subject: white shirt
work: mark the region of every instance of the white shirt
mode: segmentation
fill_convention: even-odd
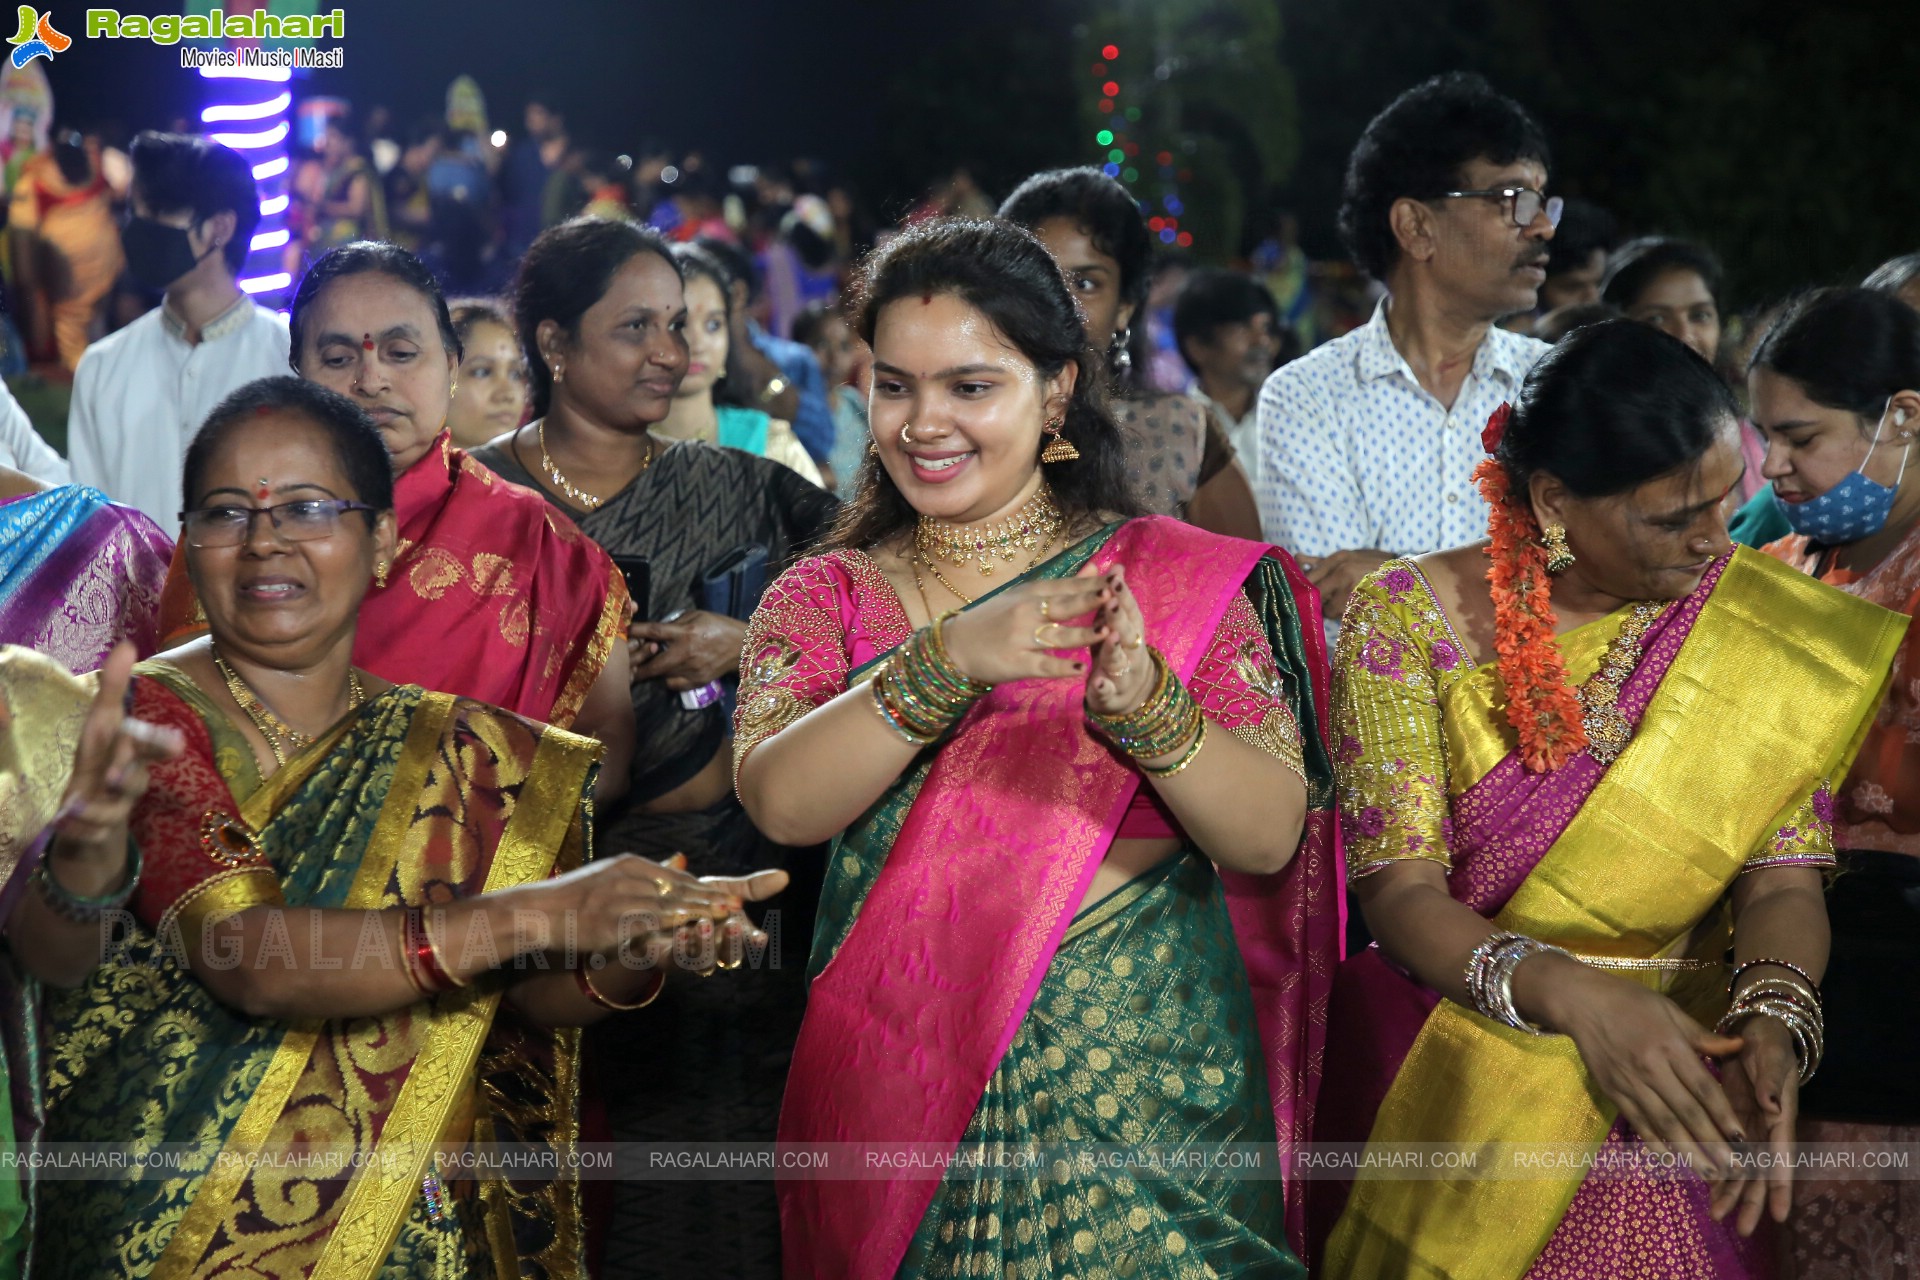
[[[1246,414],[1236,421],[1223,406],[1203,392],[1197,380],[1186,393],[1205,406],[1222,428],[1250,481],[1257,487],[1258,481],[1259,444],[1258,423],[1260,397],[1256,395],[1250,403]]]
[[[1256,486],[1265,537],[1297,555],[1316,557],[1342,550],[1375,549],[1398,555],[1424,554],[1485,538],[1488,512],[1470,477],[1484,453],[1480,435],[1497,406],[1513,399],[1526,374],[1548,344],[1491,326],[1450,411],[1422,387],[1389,335],[1384,298],[1368,324],[1305,355],[1270,374],[1259,398],[1260,464]]]
[[[173,537],[178,538],[184,453],[212,409],[232,391],[262,376],[288,375],[289,334],[286,319],[243,298],[203,328],[199,344],[188,344],[183,323],[162,305],[87,349],[76,370],[69,422],[69,449],[75,481],[102,489],[112,500],[140,509]]]
[[[64,485],[71,481],[69,464],[38,435],[25,411],[4,383],[0,381],[0,464],[24,473],[51,485]]]

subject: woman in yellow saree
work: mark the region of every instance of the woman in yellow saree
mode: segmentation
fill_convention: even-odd
[[[1314,1188],[1329,1277],[1745,1277],[1771,1274],[1761,1218],[1784,1219],[1792,1188],[1784,1169],[1746,1178],[1734,1158],[1736,1142],[1791,1146],[1798,1085],[1817,1068],[1827,933],[1819,870],[1832,864],[1831,788],[1843,776],[1876,704],[1906,620],[1730,548],[1720,504],[1741,476],[1734,406],[1711,368],[1668,336],[1621,321],[1579,331],[1534,367],[1514,408],[1489,422],[1480,480],[1492,508],[1491,543],[1391,563],[1362,583],[1348,609],[1336,663],[1334,731],[1349,875],[1378,945],[1344,963],[1336,983],[1317,1139],[1484,1149],[1491,1143],[1542,1144],[1552,1166],[1529,1176],[1363,1177],[1343,1202]],[[1649,1150],[1681,1154],[1706,1175],[1583,1176],[1583,1167],[1630,1168]]]
[[[391,472],[373,422],[342,396],[294,378],[251,383],[218,407],[187,456],[183,546],[211,633],[141,665],[131,704],[141,720],[178,730],[186,749],[158,767],[130,825],[145,868],[118,946],[85,987],[54,1004],[48,1060],[49,1138],[184,1152],[186,1161],[45,1187],[38,1274],[59,1277],[419,1277],[580,1276],[577,1194],[565,1162],[574,1136],[572,1027],[647,1002],[665,981],[658,931],[696,922],[691,968],[727,967],[752,940],[735,905],[785,879],[697,883],[676,868],[625,857],[587,863],[588,802],[598,744],[468,699],[389,684],[350,666],[357,608],[368,584],[395,554]],[[439,1153],[477,1140],[551,1150],[553,1165],[531,1179],[441,1180]]]

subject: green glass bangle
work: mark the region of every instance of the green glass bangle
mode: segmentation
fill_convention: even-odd
[[[107,911],[124,908],[138,890],[142,863],[138,846],[130,841],[128,862],[130,874],[125,886],[98,897],[88,897],[76,894],[69,890],[52,875],[45,857],[36,868],[31,878],[38,886],[49,908],[61,918],[75,924],[97,924]]]

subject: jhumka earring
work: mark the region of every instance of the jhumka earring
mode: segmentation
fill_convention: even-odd
[[[1081,456],[1077,448],[1063,436],[1064,418],[1057,418],[1047,423],[1044,428],[1048,440],[1039,457],[1042,463],[1055,463],[1076,460]]]
[[[1542,531],[1541,544],[1548,554],[1545,567],[1549,573],[1557,575],[1564,572],[1577,561],[1568,543],[1565,526],[1558,524],[1550,524]]]

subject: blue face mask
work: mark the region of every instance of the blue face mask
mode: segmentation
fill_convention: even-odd
[[[1861,465],[1823,493],[1800,503],[1781,502],[1775,492],[1775,502],[1794,532],[1828,547],[1849,544],[1877,534],[1885,527],[1899,489],[1898,480],[1894,486],[1884,486],[1868,478],[1863,469],[1879,442],[1880,431],[1877,427],[1875,439]],[[1913,441],[1909,437],[1899,473],[1903,476]],[[1905,423],[1904,411],[1895,416],[1896,427]],[[1880,426],[1886,423],[1884,410]]]

